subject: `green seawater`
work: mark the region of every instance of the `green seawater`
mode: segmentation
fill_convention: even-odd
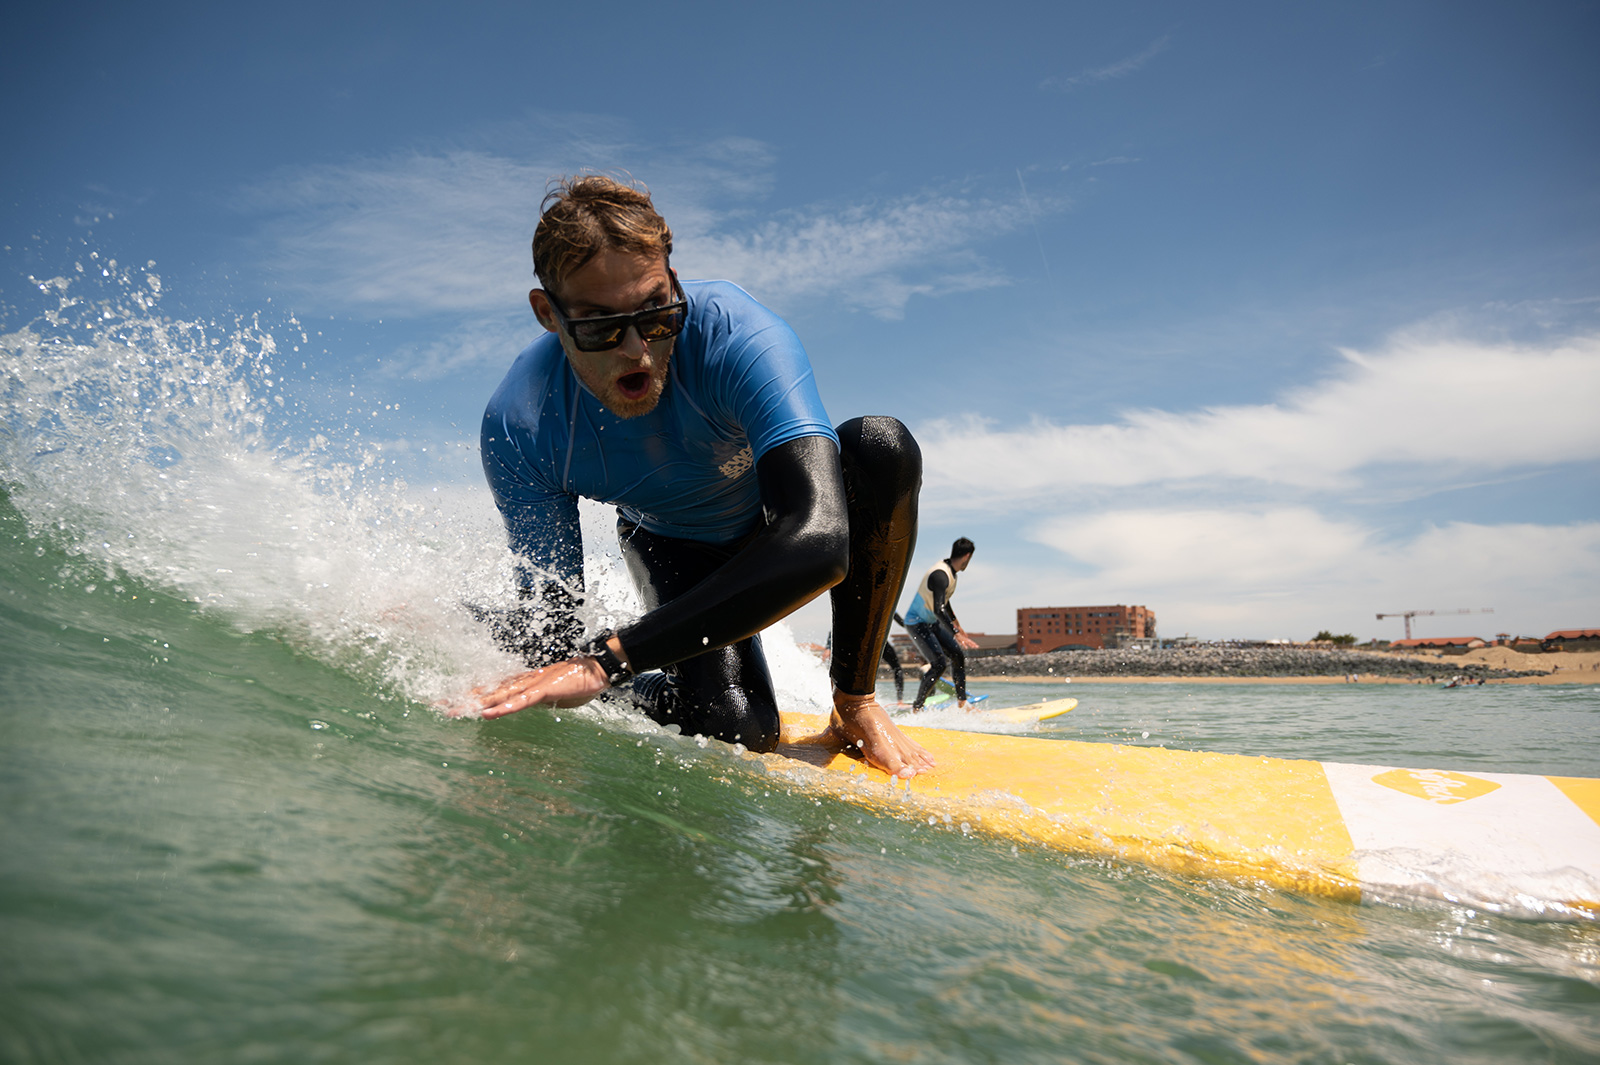
[[[1182,878],[1131,865],[1035,850],[786,788],[721,746],[670,735],[620,713],[530,711],[496,723],[445,720],[353,650],[326,654],[300,624],[262,624],[84,558],[82,543],[27,525],[10,499],[0,506],[0,683],[0,1061],[53,1062],[1591,1062],[1600,1059],[1600,922],[1519,920],[1438,905],[1365,907],[1290,894],[1254,883]],[[1596,689],[1080,685],[1080,708],[1040,735],[1327,759],[1597,775],[1600,699]],[[1020,703],[1062,690],[992,685],[995,703]]]
[[[1600,1061],[1600,920],[1529,920],[1444,904],[1362,906],[1291,894],[1253,882],[1190,878],[968,834],[911,806],[870,811],[759,770],[725,746],[673,735],[616,708],[525,712],[497,722],[445,719],[432,705],[511,670],[463,605],[502,597],[514,578],[502,531],[482,491],[402,484],[393,458],[346,427],[323,427],[282,399],[274,339],[255,324],[224,329],[162,316],[153,280],[125,271],[38,285],[43,310],[0,342],[0,1063],[746,1063],[1571,1063]],[[1395,765],[1600,776],[1600,693],[1596,689],[1105,685],[1072,686],[1082,705],[1038,736]],[[825,706],[827,675],[780,626],[765,636],[781,703],[794,711]],[[588,514],[590,622],[603,625],[631,609],[616,559],[605,556],[607,514]],[[974,683],[1000,706],[1063,694],[1063,688]]]

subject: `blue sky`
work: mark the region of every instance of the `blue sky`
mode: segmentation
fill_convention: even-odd
[[[1419,620],[1419,634],[1534,632],[1600,624],[1600,64],[1600,11],[1593,4],[1372,3],[1368,4],[847,4],[519,5],[239,4],[39,5],[10,13],[0,55],[7,168],[0,211],[0,305],[16,307],[26,274],[66,272],[88,252],[158,266],[167,313],[219,320],[259,312],[304,323],[306,366],[284,381],[305,420],[383,442],[417,483],[477,484],[474,427],[494,383],[538,328],[527,309],[528,243],[547,179],[580,169],[626,170],[649,185],[677,234],[680,274],[732,278],[790,319],[808,346],[831,415],[898,414],[922,439],[928,463],[918,570],[961,534],[980,544],[956,603],[969,628],[1009,633],[1019,606],[1124,602],[1150,605],[1166,635],[1309,638],[1319,628],[1398,638],[1375,611],[1494,607],[1495,617]],[[795,627],[819,633],[822,614],[811,607]]]

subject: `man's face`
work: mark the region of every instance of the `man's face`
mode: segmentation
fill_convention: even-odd
[[[950,560],[951,569],[955,572],[961,572],[966,569],[972,557],[971,553],[966,555],[958,556]]]
[[[579,351],[559,324],[544,290],[534,289],[529,295],[530,304],[544,328],[557,333],[573,371],[606,408],[625,420],[653,411],[665,388],[669,363],[676,337],[648,343],[641,339],[636,329],[630,327],[618,347],[598,352]],[[605,248],[562,282],[556,297],[569,319],[631,313],[673,302],[676,294],[665,258]]]

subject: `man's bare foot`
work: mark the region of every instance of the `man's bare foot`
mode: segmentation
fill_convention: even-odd
[[[845,746],[854,748],[872,765],[895,777],[908,778],[933,769],[936,763],[926,750],[906,736],[893,722],[872,695],[858,696],[836,691],[834,695],[834,708],[828,731]]]

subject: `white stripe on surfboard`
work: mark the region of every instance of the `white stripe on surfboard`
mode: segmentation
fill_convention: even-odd
[[[1486,909],[1516,908],[1519,900],[1534,912],[1543,912],[1542,899],[1600,905],[1600,826],[1544,776],[1407,769],[1325,762],[1323,767],[1354,847],[1364,900],[1377,901],[1394,895],[1434,897]]]

